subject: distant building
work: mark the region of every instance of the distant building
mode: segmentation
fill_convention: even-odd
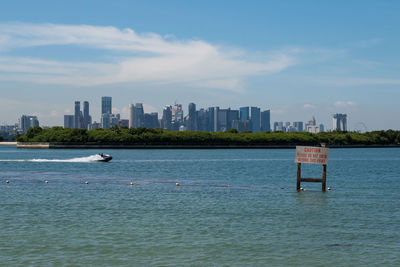
[[[80,101],[75,101],[74,110],[74,127],[72,128],[81,128],[81,116],[80,105]]]
[[[336,131],[347,131],[347,115],[345,114],[334,114],[333,117],[333,130]]]
[[[249,107],[248,106],[246,107],[240,107],[239,112],[240,113],[239,118],[241,120],[250,120],[250,116],[248,115],[250,115],[249,111]]]
[[[64,115],[64,128],[74,128],[74,115]]]
[[[103,96],[101,99],[102,101],[101,114],[108,113],[106,114],[111,114],[112,112],[112,97],[107,96]]]
[[[89,113],[89,103],[88,101],[84,101],[83,114],[83,124],[84,124],[82,128],[89,129],[92,122],[92,119]]]
[[[156,112],[154,112],[149,114],[147,113],[144,114],[144,118],[143,127],[150,128],[156,128],[160,127],[159,124],[158,117],[158,113]]]
[[[39,126],[39,122],[37,118],[37,116],[23,115],[22,115],[19,120],[19,130],[21,133],[25,133],[29,130],[27,129],[34,127]]]
[[[265,132],[269,132],[271,131],[270,118],[270,110],[266,110],[262,112],[261,113],[261,131]]]
[[[171,130],[172,126],[172,106],[168,105],[167,105],[163,108],[163,112],[161,120],[161,127],[162,129]]]
[[[197,116],[196,107],[195,103],[190,103],[188,107],[188,122],[187,129],[189,130],[196,131],[197,129]]]
[[[303,132],[304,130],[303,126],[303,122],[301,121],[296,121],[298,122],[293,122],[293,127],[294,127],[296,132]]]
[[[103,113],[101,116],[101,124],[102,128],[107,129],[109,129],[111,126],[111,114],[109,113]]]
[[[119,126],[122,127],[129,127],[129,120],[124,119],[120,119],[118,123]]]
[[[172,109],[172,122],[175,126],[175,128],[178,128],[177,130],[179,130],[179,127],[180,126],[184,124],[184,113],[181,104],[176,104],[176,102]]]
[[[261,123],[260,108],[256,107],[251,107],[251,118],[252,128],[252,132],[257,133],[255,132],[260,132],[261,128]]]
[[[239,133],[240,132],[247,131],[251,131],[252,127],[251,121],[249,120],[233,120],[232,123],[232,129],[237,129]]]
[[[274,122],[274,132],[278,131],[285,132],[286,132],[286,128],[284,126],[283,122]]]
[[[197,130],[200,131],[210,131],[209,126],[209,117],[208,110],[204,110],[203,108],[196,112],[197,114]]]
[[[135,109],[133,104],[129,104],[129,122],[128,127],[131,128],[133,127],[135,115]]]
[[[144,123],[144,111],[143,104],[141,103],[136,103],[135,105],[134,120],[133,127],[137,128],[138,127],[143,127]]]

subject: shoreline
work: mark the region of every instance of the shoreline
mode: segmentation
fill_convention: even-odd
[[[269,145],[229,145],[225,144],[217,145],[219,144],[189,145],[171,145],[165,144],[161,145],[151,144],[126,144],[106,143],[102,144],[96,143],[64,143],[42,142],[6,142],[9,143],[13,143],[10,145],[16,145],[17,148],[36,149],[98,149],[102,148],[111,149],[295,149],[299,145],[308,145],[306,144],[291,144]],[[400,145],[382,145],[378,144],[372,145],[331,145],[327,144],[326,146],[330,148],[398,148]],[[316,144],[307,146],[318,146]]]
[[[18,142],[0,142],[0,145],[15,145],[16,147],[17,143]]]

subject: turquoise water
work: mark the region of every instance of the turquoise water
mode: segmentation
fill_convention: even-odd
[[[400,149],[331,149],[327,175],[327,184],[332,190],[325,193],[320,192],[321,184],[303,183],[306,192],[296,192],[296,165],[294,161],[295,150],[53,150],[24,150],[6,146],[0,147],[0,266],[272,266],[400,266]],[[114,158],[110,163],[90,162],[90,156],[100,152],[110,153]],[[303,177],[316,177],[321,175],[321,165],[306,165],[303,169]],[[137,186],[129,186],[132,181]]]

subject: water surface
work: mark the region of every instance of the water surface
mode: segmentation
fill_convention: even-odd
[[[304,183],[305,192],[296,192],[296,165],[294,161],[295,150],[138,150],[33,150],[4,146],[0,148],[0,266],[43,266],[66,265],[99,266],[343,266],[400,266],[400,196],[400,148],[372,149],[331,149],[327,175],[327,184],[332,190],[325,193],[320,191],[321,184]],[[321,165],[308,165],[303,167],[303,177],[317,177],[321,175]],[[93,155],[101,152],[112,154],[114,159],[108,163],[92,162]]]

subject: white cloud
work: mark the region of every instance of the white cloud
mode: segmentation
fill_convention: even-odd
[[[315,106],[311,104],[304,104],[303,108],[308,109],[315,109]]]
[[[333,106],[338,107],[348,107],[355,106],[356,104],[355,102],[351,101],[336,101],[333,105]]]
[[[254,75],[265,75],[280,72],[296,63],[290,52],[282,51],[268,54],[261,59],[245,51],[214,45],[201,40],[178,40],[174,38],[164,37],[154,33],[139,34],[131,29],[120,29],[113,27],[106,27],[82,25],[37,24],[15,23],[0,24],[0,48],[6,56],[0,57],[0,81],[19,81],[52,84],[64,84],[78,86],[90,86],[120,83],[185,84],[194,87],[218,88],[238,92],[243,91],[243,81],[246,77]],[[70,62],[58,60],[46,60],[38,58],[27,58],[7,56],[7,51],[29,47],[46,46],[79,46],[91,49],[100,49],[105,51],[105,56],[110,60],[101,62]],[[113,52],[119,52],[118,57],[113,57]]]

